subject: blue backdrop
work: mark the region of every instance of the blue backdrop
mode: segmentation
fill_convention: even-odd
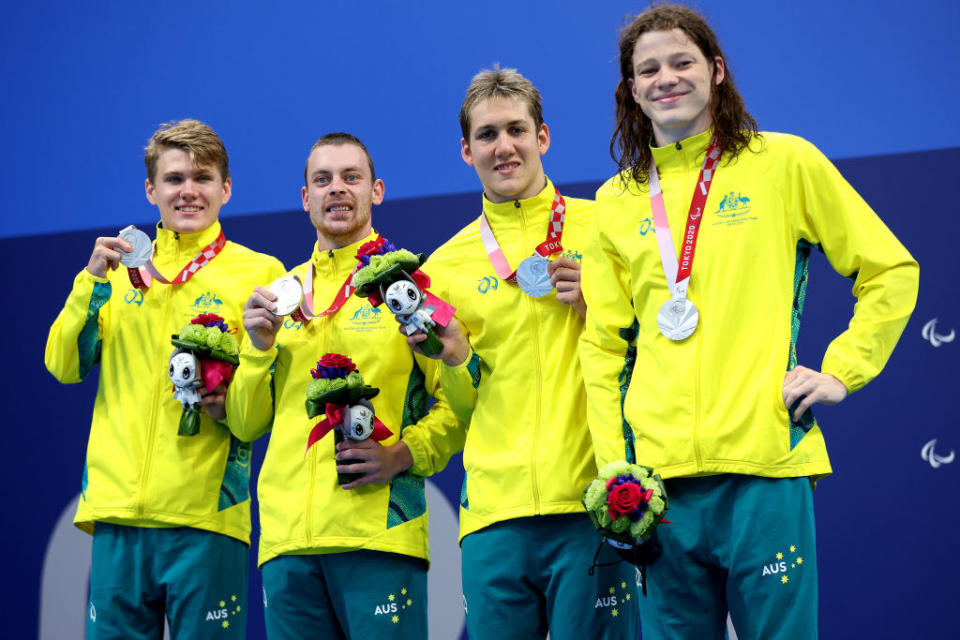
[[[78,488],[96,381],[62,387],[46,373],[41,358],[47,330],[97,237],[131,223],[150,224],[156,215],[143,196],[142,147],[157,122],[195,116],[213,125],[229,146],[235,193],[223,220],[229,237],[295,265],[307,256],[315,235],[298,205],[303,163],[312,141],[329,130],[351,130],[367,142],[387,185],[387,201],[374,212],[377,227],[399,244],[430,251],[478,213],[475,174],[459,160],[457,110],[470,75],[496,61],[519,68],[541,88],[554,141],[544,165],[566,194],[587,195],[614,169],[607,155],[616,71],[615,34],[623,16],[643,6],[613,1],[584,10],[582,3],[486,3],[474,6],[433,3],[294,3],[267,11],[262,4],[172,2],[139,6],[116,3],[22,3],[7,8],[0,29],[0,65],[7,90],[0,111],[6,124],[1,181],[4,215],[0,238],[0,272],[12,286],[7,308],[16,329],[9,337],[12,367],[2,374],[7,410],[2,539],[7,552],[0,637],[81,638],[90,540],[68,526]],[[818,410],[836,472],[816,489],[823,637],[954,637],[960,624],[953,552],[960,522],[956,507],[960,442],[951,398],[958,356],[957,253],[950,248],[960,229],[951,188],[960,159],[960,129],[955,116],[960,57],[954,44],[960,9],[953,1],[919,3],[906,15],[903,3],[817,1],[788,5],[747,1],[699,4],[716,25],[738,83],[762,128],[802,134],[823,149],[920,261],[922,277],[918,307],[884,374],[837,407]],[[437,639],[459,636],[458,562],[453,511],[461,471],[456,463],[431,485],[435,561],[431,573],[431,620]],[[813,261],[799,348],[801,363],[816,367],[829,340],[843,329],[853,310],[849,286],[819,255]],[[258,574],[251,579],[250,638],[262,638]]]

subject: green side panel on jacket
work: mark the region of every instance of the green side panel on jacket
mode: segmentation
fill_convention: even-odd
[[[809,274],[809,262],[812,245],[809,241],[800,240],[797,245],[791,325],[791,335],[788,365],[788,371],[792,370],[797,366],[798,362],[796,347],[798,340],[801,320],[804,306]],[[795,448],[813,425],[813,418],[812,413],[809,409],[801,418],[799,423],[791,421],[790,426],[790,446],[791,450]]]
[[[630,463],[636,463],[635,441],[632,429],[625,419],[623,411],[626,394],[630,385],[637,355],[636,342],[639,331],[639,321],[635,319],[630,327],[619,330],[619,335],[628,345],[624,355],[624,365],[618,377],[622,422],[622,427],[625,444],[625,460]]]
[[[227,460],[219,496],[218,511],[222,511],[250,499],[249,489],[251,454],[251,444],[242,441],[231,435],[230,449]]]
[[[426,505],[424,479],[408,473],[403,473],[396,476],[391,484],[387,523],[387,529],[394,527],[426,514]]]
[[[467,478],[465,473],[462,485],[460,499],[460,504],[462,508],[469,510],[469,503],[467,493]]]
[[[88,469],[86,460],[85,460],[82,474],[81,483],[81,494],[83,499],[86,500],[85,494],[88,483]]]
[[[81,379],[85,378],[94,365],[100,360],[101,342],[99,338],[99,327],[98,318],[100,309],[111,297],[112,288],[110,283],[95,282],[89,303],[85,323],[78,337],[79,375]]]
[[[426,513],[425,487],[423,478],[404,472],[396,476],[391,483],[387,519],[387,530]],[[401,426],[401,431],[408,426],[415,423],[427,414],[429,397],[425,388],[425,376],[414,360],[405,396]]]
[[[467,365],[467,369],[471,377],[471,381],[474,389],[478,389],[481,380],[480,363],[480,357],[474,352],[471,356],[470,360]]]

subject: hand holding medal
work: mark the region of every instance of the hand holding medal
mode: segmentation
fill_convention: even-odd
[[[512,270],[494,234],[485,214],[481,213],[480,222],[481,240],[498,276],[504,280],[518,285],[521,290],[532,297],[544,297],[555,288],[548,268],[550,257],[562,251],[562,236],[565,217],[565,200],[555,188],[555,195],[551,209],[551,216],[545,241],[536,247],[534,254],[522,260],[516,271]]]
[[[551,282],[556,289],[556,295],[558,302],[571,306],[583,319],[586,314],[586,303],[582,295],[581,284],[581,270],[580,263],[568,257],[559,257],[549,262],[547,269]]]
[[[121,265],[129,267],[138,267],[150,259],[152,252],[152,244],[148,236],[143,232],[131,225],[120,231],[116,237],[101,237],[96,240],[93,252],[86,268],[93,276],[105,278],[108,270],[115,270]]]

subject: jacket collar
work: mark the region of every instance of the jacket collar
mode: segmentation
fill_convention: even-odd
[[[221,231],[221,224],[217,221],[205,230],[192,233],[181,233],[168,230],[162,227],[162,223],[158,223],[156,227],[156,240],[153,261],[155,265],[165,277],[172,278],[177,275],[176,271],[184,266],[217,238]]]
[[[529,220],[533,218],[538,218],[544,214],[548,215],[551,210],[554,198],[555,188],[552,182],[547,178],[545,187],[536,195],[527,199],[512,200],[502,203],[493,203],[483,195],[483,211],[492,227],[496,228],[498,224],[510,224],[516,222],[520,217]]]
[[[372,229],[370,234],[364,238],[347,246],[330,250],[322,250],[315,244],[311,260],[314,267],[318,273],[338,272],[344,270],[348,272],[354,268],[358,261],[355,256],[360,247],[367,242],[375,240],[379,234]]]
[[[659,174],[672,170],[685,170],[692,167],[699,171],[702,164],[714,130],[710,128],[702,133],[662,147],[650,147]]]

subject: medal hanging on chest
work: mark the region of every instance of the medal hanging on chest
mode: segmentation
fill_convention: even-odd
[[[657,315],[657,324],[661,333],[670,340],[681,341],[693,334],[699,323],[699,313],[695,305],[687,297],[698,233],[711,183],[722,153],[715,135],[710,142],[691,202],[683,235],[680,259],[678,260],[671,234],[658,174],[655,162],[651,159],[648,181],[650,201],[654,220],[657,243],[671,298],[662,304]]]
[[[165,278],[152,263],[153,246],[147,234],[131,225],[120,231],[119,237],[132,245],[132,252],[122,254],[120,262],[127,267],[130,281],[135,288],[147,290],[154,280],[166,284],[182,284],[188,281],[191,277],[215,258],[224,249],[226,242],[225,236],[222,229],[215,240],[201,250],[180,272],[172,281]]]
[[[486,216],[482,213],[480,218],[481,236],[484,247],[497,274],[503,280],[514,283],[530,297],[544,297],[554,289],[547,272],[550,257],[562,251],[562,237],[565,215],[565,202],[559,191],[555,189],[555,194],[551,210],[551,215],[546,240],[536,247],[534,254],[522,260],[516,271],[512,270],[501,248],[494,235]]]

